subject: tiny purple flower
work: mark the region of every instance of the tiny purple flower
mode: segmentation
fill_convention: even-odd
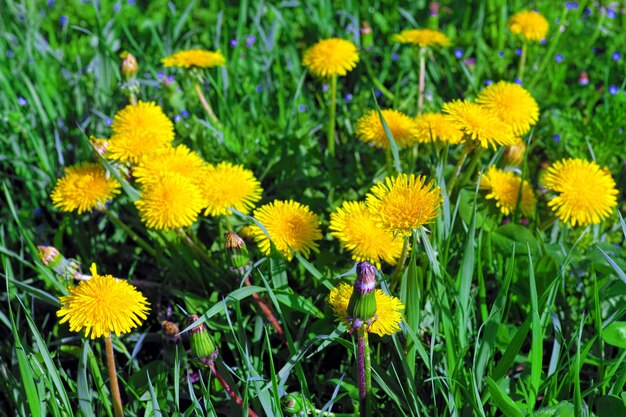
[[[167,77],[167,83],[169,84],[174,82],[175,81],[175,77],[172,75],[171,75]]]
[[[556,62],[559,63],[563,62],[564,58],[562,54],[556,54],[555,57],[554,56]]]
[[[178,113],[176,116],[175,114],[174,121],[176,123],[177,123],[181,121],[182,119],[182,118]]]
[[[259,94],[263,89],[261,83],[260,85],[259,83],[256,87],[256,90]]]
[[[8,58],[12,58],[14,56],[14,52],[10,50],[7,50],[6,55]]]
[[[615,85],[611,85],[609,88],[609,93],[612,95],[616,95],[619,91],[619,87]]]
[[[235,47],[239,44],[238,43],[237,39],[231,39],[230,41],[230,45],[231,47]]]
[[[504,53],[505,55],[504,50],[503,52],[502,50],[498,52],[498,55],[500,58],[504,57]]]
[[[515,53],[517,56],[521,56],[522,54],[522,50],[521,48],[517,48],[515,51]]]
[[[112,124],[112,119],[108,118],[107,116],[104,121],[106,126],[111,126]]]
[[[456,48],[454,52],[454,54],[457,59],[461,59],[463,56],[463,50],[460,48]]]
[[[246,37],[246,46],[249,48],[251,48],[254,44],[256,41],[256,37],[252,35]]]
[[[615,19],[616,15],[616,11],[610,8],[607,11],[607,17],[610,19]]]
[[[586,7],[583,11],[584,15],[588,16],[592,14],[592,10],[590,8]]]
[[[547,39],[546,38],[542,38],[540,41],[540,44],[543,45],[547,43]]]
[[[561,138],[559,134],[554,134],[553,137],[554,142],[558,143],[559,141],[560,143]]]
[[[298,112],[305,112],[307,110],[307,106],[302,104],[299,104],[298,107]]]
[[[612,55],[612,59],[615,61],[619,61],[621,58],[621,53],[616,51]]]
[[[59,19],[60,24],[63,25],[67,24],[68,20],[69,20],[67,16],[61,16]]]
[[[375,91],[375,96],[377,97],[381,97],[382,95],[382,91],[381,91],[377,89]]]
[[[391,60],[393,61],[397,61],[399,59],[399,55],[397,53],[393,53],[391,56]]]
[[[164,76],[165,75],[161,72],[159,72],[157,73],[157,77],[159,80],[163,80]]]
[[[349,102],[353,99],[353,95],[349,93],[347,93],[344,95],[344,99],[348,102]]]
[[[17,100],[19,105],[23,106],[26,106],[28,103],[26,99],[20,96]]]
[[[519,85],[523,85],[523,81],[519,78],[516,77],[514,80],[515,83]]]
[[[578,3],[576,2],[567,2],[566,4],[566,8],[570,10],[574,10],[578,9]]]
[[[190,117],[190,113],[186,110],[182,110],[180,113],[181,116],[185,118],[186,118]]]
[[[327,84],[323,84],[323,87],[322,88],[324,93],[328,91],[329,87],[329,85]]]
[[[49,7],[53,7],[55,3],[55,1],[53,0],[48,0],[47,3],[47,4]]]
[[[491,79],[487,79],[486,81],[485,79],[485,85],[488,86],[494,83],[493,82]]]
[[[127,0],[128,5],[132,5],[131,6],[136,4],[136,0]]]
[[[121,7],[120,4],[115,4],[113,9],[116,13],[120,11]]]

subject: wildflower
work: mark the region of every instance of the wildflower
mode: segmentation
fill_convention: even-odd
[[[214,360],[218,354],[218,349],[205,324],[202,323],[192,328],[189,332],[190,348],[193,358],[202,364],[206,364]],[[199,315],[193,314],[188,317],[186,325],[190,326],[199,320]]]
[[[175,147],[170,147],[164,148],[143,157],[137,167],[133,168],[133,174],[139,184],[146,184],[158,180],[164,175],[168,173],[174,173],[179,174],[191,180],[193,183],[198,184],[203,181],[207,172],[207,164],[198,154],[183,145]]]
[[[151,229],[168,229],[186,227],[194,223],[201,210],[205,206],[200,189],[189,179],[180,174],[174,173],[167,173],[144,185],[140,199],[135,202],[141,219]]]
[[[619,87],[615,85],[611,85],[609,88],[609,93],[612,95],[616,95],[619,91]]]
[[[395,238],[392,233],[380,228],[376,223],[376,219],[369,211],[364,202],[353,202],[347,201],[330,216],[330,225],[331,235],[338,239],[345,248],[351,252],[353,260],[371,262],[379,269],[382,261],[394,266],[402,253],[403,241],[399,238]]]
[[[263,253],[270,254],[271,250],[271,240],[277,249],[290,261],[293,257],[292,249],[307,256],[313,251],[317,252],[318,245],[316,241],[322,238],[318,216],[310,211],[309,207],[292,200],[286,201],[276,200],[255,210],[254,216],[265,228],[269,236],[259,226],[253,226],[253,235]]]
[[[395,177],[387,177],[384,183],[379,181],[370,189],[370,193],[366,197],[366,203],[371,213],[376,217],[376,221],[379,226],[396,234],[410,235],[413,229],[417,229],[431,222],[439,213],[440,205],[443,199],[440,188],[431,181],[427,184],[424,176],[402,174]]]
[[[394,140],[399,147],[406,147],[414,142],[416,134],[416,126],[414,120],[405,114],[396,110],[389,109],[381,110],[382,115],[392,134]],[[372,110],[357,121],[356,130],[357,137],[362,141],[378,148],[383,148],[387,149],[391,146],[385,132],[377,110]]]
[[[522,186],[522,199],[520,204],[520,208],[524,216],[529,216],[533,214],[535,206],[535,196],[531,186],[527,181],[523,181],[520,177],[511,172],[500,170],[493,166],[481,177],[480,188],[489,191],[485,198],[494,200],[497,206],[504,215],[508,215],[516,210],[520,190],[520,186]]]
[[[365,324],[369,327],[376,318],[376,300],[374,292],[376,288],[375,268],[370,264],[366,262],[359,262],[356,267],[356,280],[354,284],[353,289],[348,305],[347,311],[348,317],[351,322],[352,329],[360,328]]]
[[[179,51],[169,56],[162,59],[161,61],[165,67],[180,67],[188,69],[193,67],[198,68],[209,68],[221,66],[224,66],[226,62],[224,57],[220,51],[211,51],[199,49],[193,49],[189,50]]]
[[[464,142],[475,143],[484,148],[486,148],[490,146],[494,148],[498,145],[509,145],[514,143],[514,135],[511,127],[502,121],[496,115],[480,105],[466,101],[457,100],[443,105],[443,110],[447,118],[455,127],[463,132],[464,136]]]
[[[586,71],[581,71],[579,74],[579,76],[578,81],[579,85],[588,85],[589,83],[589,79],[588,75]]]
[[[454,54],[457,59],[462,59],[464,54],[463,50],[461,48],[457,48],[454,50]]]
[[[530,11],[528,10],[519,12],[512,16],[509,22],[508,27],[513,34],[521,34],[526,39],[532,41],[539,41],[546,37],[550,25],[543,15],[535,11]]]
[[[594,162],[578,159],[569,158],[556,162],[550,167],[543,181],[546,188],[559,194],[547,203],[559,219],[574,226],[583,226],[599,223],[610,215],[617,204],[617,198],[618,193],[615,182],[608,171],[602,168]]]
[[[167,117],[159,106],[152,102],[140,102],[135,105],[128,105],[114,116],[112,127],[112,136],[109,142],[108,154],[111,158],[124,162],[138,162],[142,156],[168,146],[174,138],[173,124]]]
[[[113,178],[108,178],[106,170],[99,163],[84,163],[65,168],[64,176],[58,180],[51,194],[53,205],[62,211],[69,212],[76,211],[78,214],[98,208],[103,208],[107,202],[120,192],[120,185],[118,181]]]
[[[511,126],[515,135],[521,136],[526,134],[537,121],[539,116],[539,108],[535,100],[526,89],[514,83],[501,81],[483,89],[477,97],[476,102],[496,115],[507,124]]]
[[[138,71],[138,64],[136,58],[130,53],[125,51],[120,54],[120,58],[122,59],[120,66],[120,70],[123,75],[128,78],[135,76]]]
[[[417,45],[421,48],[424,48],[432,46],[441,46],[445,47],[450,45],[450,40],[446,35],[439,31],[430,29],[409,29],[403,31],[399,34],[394,35],[393,39],[397,42],[401,43]]]
[[[255,178],[253,173],[240,165],[234,165],[228,162],[222,162],[217,165],[209,165],[204,174],[204,178],[199,185],[206,207],[204,215],[217,216],[229,214],[231,208],[235,209],[243,213],[247,214],[257,201],[261,200],[262,193],[262,189],[259,181]]]
[[[619,61],[621,58],[621,53],[616,51],[612,53],[612,59],[615,61]]]
[[[526,144],[521,138],[517,137],[513,145],[507,146],[504,151],[503,160],[506,165],[513,166],[518,166],[522,164],[524,155],[526,151]]]
[[[463,132],[456,128],[448,118],[442,114],[436,113],[424,113],[415,118],[416,130],[417,128],[416,140],[421,143],[427,143],[435,140],[452,144],[459,144],[462,140],[463,136]]]
[[[350,71],[354,69],[359,61],[359,56],[356,46],[350,41],[338,38],[332,38],[321,40],[306,51],[303,57],[303,65],[307,67],[314,75],[321,77],[344,76]]]
[[[559,141],[560,143],[561,138],[559,134],[554,134],[553,137],[554,142],[558,143]]]
[[[147,317],[149,309],[147,300],[136,288],[124,280],[117,279],[109,275],[99,275],[95,264],[92,264],[90,270],[93,278],[81,282],[77,285],[68,289],[70,295],[59,298],[61,306],[56,315],[61,318],[60,323],[69,322],[70,330],[76,332],[80,332],[84,329],[86,337],[93,339],[104,336],[109,337],[110,333],[114,333],[118,336],[123,333],[127,333],[142,323]]]
[[[558,63],[559,63],[563,62],[564,58],[562,54],[556,54],[554,58],[555,58],[555,62]]]
[[[28,103],[28,102],[25,98],[20,96],[19,98],[18,96],[18,104],[19,104],[23,107],[27,105]]]

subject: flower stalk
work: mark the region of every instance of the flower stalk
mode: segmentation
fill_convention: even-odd
[[[200,85],[200,83],[196,82],[194,87],[197,95],[200,101],[202,106],[207,113],[213,123],[218,124],[219,122],[209,102],[205,96]]]
[[[528,42],[524,39],[522,47],[522,52],[519,63],[518,72],[517,78],[520,80],[523,80],[523,78],[527,56],[527,46]]]
[[[338,76],[336,74],[331,76],[331,104],[329,112],[329,121],[327,133],[327,143],[329,155],[334,158],[335,154],[335,140],[336,112],[337,90],[337,80]]]
[[[110,387],[114,410],[115,417],[123,417],[124,415],[123,408],[117,375],[113,349],[112,342],[110,335],[105,337],[106,354],[108,370],[110,382]]]
[[[227,382],[217,369],[214,362],[212,360],[208,365],[209,369],[219,382],[228,394],[235,402],[237,404],[241,407],[243,407],[243,399],[236,393],[234,391]],[[258,417],[258,414],[248,407],[247,412],[248,412],[248,416],[253,417]]]
[[[360,417],[371,417],[371,405],[369,399],[371,388],[371,357],[370,350],[367,327],[367,324],[363,324],[357,331],[357,368],[359,387],[360,409]]]
[[[427,49],[423,47],[419,51],[419,78],[418,101],[418,115],[421,115],[423,111],[423,107],[425,87],[425,63],[426,53]]]

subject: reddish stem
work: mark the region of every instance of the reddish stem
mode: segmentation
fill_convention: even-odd
[[[216,377],[225,390],[229,395],[239,406],[243,406],[243,399],[239,396],[232,390],[227,382],[219,372],[213,362],[210,362],[209,367],[214,376]],[[248,415],[252,417],[259,417],[252,409],[248,407]]]
[[[285,335],[282,327],[274,315],[272,311],[268,305],[262,300],[259,294],[255,293],[252,296],[256,303],[270,323],[275,329],[280,336],[280,337],[284,339]],[[252,285],[248,277],[246,277],[244,282],[248,286]]]

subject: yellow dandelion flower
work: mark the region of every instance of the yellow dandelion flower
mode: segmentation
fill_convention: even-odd
[[[463,132],[456,128],[448,118],[442,114],[436,113],[425,113],[415,118],[416,130],[416,140],[421,143],[428,143],[432,140],[447,142],[451,144],[457,144],[461,143],[463,136]]]
[[[366,203],[370,211],[374,215],[379,226],[396,234],[410,235],[413,229],[417,229],[430,222],[437,217],[441,203],[443,199],[440,187],[434,185],[433,180],[426,184],[426,178],[422,176],[400,174],[395,177],[387,177],[384,183],[380,181],[370,189],[370,193],[366,197]]]
[[[608,171],[602,168],[594,162],[571,158],[556,162],[549,169],[543,180],[545,187],[550,190],[554,191],[559,194],[547,203],[559,219],[574,226],[584,226],[598,223],[610,216],[617,204],[618,191],[614,180]]]
[[[65,168],[63,177],[58,180],[51,194],[53,205],[62,211],[69,212],[76,211],[78,214],[98,208],[103,208],[107,202],[119,193],[121,185],[112,177],[109,178],[105,169],[99,163],[82,163],[77,165]]]
[[[112,134],[106,154],[113,159],[125,162],[139,162],[142,156],[171,145],[171,141],[175,138],[173,125],[159,106],[152,102],[140,102],[135,105],[128,105],[114,116],[112,127]]]
[[[529,132],[531,127],[537,123],[539,115],[539,108],[535,100],[528,91],[521,86],[515,83],[501,81],[486,87],[481,91],[476,100],[477,103],[497,115],[502,121],[511,126],[515,135],[522,136]]]
[[[464,142],[475,143],[484,148],[491,146],[494,148],[498,145],[509,145],[514,143],[515,137],[510,126],[503,122],[494,114],[485,108],[477,104],[466,101],[457,100],[443,104],[443,110],[447,118],[453,125],[464,133]]]
[[[496,205],[504,215],[509,215],[515,211],[522,182],[521,178],[512,172],[500,170],[493,166],[481,177],[480,188],[489,191],[485,198],[494,200]],[[520,208],[524,216],[530,216],[534,213],[535,203],[535,196],[531,186],[527,181],[523,181],[522,192],[522,199]]]
[[[406,147],[414,142],[416,134],[416,126],[414,120],[405,114],[399,111],[390,109],[380,110],[393,136],[394,140],[399,147]],[[388,149],[390,146],[377,110],[372,110],[357,121],[356,130],[357,137],[362,141],[378,148],[383,148]]]
[[[386,294],[380,289],[375,289],[376,307],[376,315],[375,319],[368,330],[380,336],[390,335],[400,330],[399,324],[403,318],[403,314],[404,306],[398,298]],[[332,289],[328,301],[337,321],[341,321],[350,326],[350,321],[347,312],[349,301],[353,291],[353,286],[342,282],[339,286]]]
[[[310,255],[311,250],[317,252],[318,245],[316,241],[322,239],[318,216],[310,211],[309,207],[294,201],[282,201],[276,200],[255,210],[254,217],[265,227],[275,246],[289,261],[294,257],[290,247],[295,251],[306,256]],[[253,226],[253,235],[261,251],[265,254],[270,254],[271,250],[270,240],[263,230],[257,226]]]
[[[416,45],[422,48],[433,46],[442,46],[446,47],[450,45],[450,40],[446,35],[439,31],[430,29],[409,29],[401,32],[401,33],[394,35],[393,39],[397,42],[402,43],[406,43]]]
[[[192,49],[190,50],[179,51],[169,56],[162,59],[161,61],[165,67],[178,67],[189,68],[193,67],[204,68],[208,68],[222,66],[226,64],[225,58],[220,51],[211,51],[199,49]]]
[[[344,76],[350,71],[354,69],[359,59],[357,48],[353,43],[347,40],[338,38],[330,38],[318,42],[306,51],[304,54],[302,63],[315,75],[321,77]]]
[[[200,155],[199,155],[182,144],[176,147],[167,147],[144,156],[138,166],[133,169],[133,174],[139,184],[145,184],[158,179],[167,173],[176,173],[190,179],[195,183],[200,183],[206,175],[207,169],[207,165]]]
[[[522,11],[515,14],[510,18],[508,26],[510,31],[514,34],[520,34],[529,41],[540,41],[546,37],[549,28],[549,24],[545,17],[536,11],[526,10],[527,11]]]
[[[403,239],[396,237],[390,232],[380,228],[376,223],[376,219],[371,213],[364,202],[355,202],[347,201],[330,216],[330,225],[331,235],[339,239],[342,245],[352,253],[352,259],[358,262],[366,261],[376,265],[380,269],[382,260],[391,265],[395,265],[402,252],[403,244]]]
[[[518,166],[522,164],[525,152],[526,152],[526,144],[521,138],[517,137],[515,140],[514,144],[506,147],[503,156],[503,161],[506,165],[513,166]]]
[[[228,162],[222,162],[217,165],[209,165],[205,175],[201,183],[199,185],[206,205],[205,215],[218,216],[229,214],[231,208],[235,209],[243,213],[247,214],[262,197],[262,189],[260,183],[251,171],[246,169],[240,165],[234,165]]]
[[[163,174],[160,178],[144,185],[140,198],[135,202],[142,220],[150,229],[167,229],[187,227],[194,223],[205,204],[199,187],[193,184],[192,180],[175,173]]]
[[[93,339],[101,337],[109,337],[112,332],[118,335],[129,332],[134,328],[140,325],[145,320],[150,309],[148,301],[135,287],[124,280],[117,279],[109,275],[98,275],[95,263],[90,268],[92,279],[82,281],[76,286],[68,288],[70,294],[59,298],[61,306],[56,315],[61,318],[60,323],[69,322],[70,331],[81,332],[84,328],[85,336]]]

